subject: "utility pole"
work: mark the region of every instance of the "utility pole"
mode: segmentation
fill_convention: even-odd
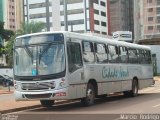
[[[44,1],[46,2],[46,23],[47,31],[50,31],[50,18],[49,5],[49,3],[50,5],[49,0]]]
[[[65,31],[68,31],[68,24],[67,11],[67,4],[66,0],[64,0],[64,23]]]

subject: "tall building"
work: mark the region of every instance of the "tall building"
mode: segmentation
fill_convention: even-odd
[[[135,0],[134,17],[135,21],[135,40],[140,43],[149,44],[160,44],[160,39],[159,41],[160,35],[160,0],[146,0],[142,1],[138,0]]]
[[[140,5],[141,9],[141,22],[140,20],[142,28],[140,29],[143,31],[141,37],[141,38],[145,38],[145,39],[149,38],[153,38],[160,37],[160,0],[144,0],[146,1],[141,1],[143,2],[141,6]]]
[[[133,8],[134,4],[133,5],[133,0],[110,0],[110,15],[111,31],[112,33],[118,31],[131,31],[134,37],[134,29],[133,14],[134,16],[133,12]]]
[[[63,30],[68,29],[68,31],[81,32],[79,33],[87,32],[91,32],[106,35],[110,32],[108,17],[109,16],[108,12],[108,8],[109,4],[108,5],[108,0],[66,0],[66,4],[64,4],[65,0],[33,0],[24,0],[24,9],[25,21],[29,22],[33,20],[34,21],[40,21],[45,22],[48,26],[49,24],[49,30]],[[65,24],[67,24],[67,26],[65,29]],[[48,10],[46,9],[49,8]]]
[[[23,0],[15,0],[15,19],[16,23],[15,26],[15,30],[17,30],[21,29],[21,25],[23,21],[24,23],[23,18]]]
[[[21,7],[22,9],[22,4],[21,0],[0,0],[0,21],[4,22],[4,28],[7,29],[12,30],[14,31],[19,29],[20,27],[20,22],[22,21],[22,17],[19,16],[24,16],[20,13],[22,13],[21,10],[22,12]],[[18,16],[20,17],[17,17]]]
[[[154,71],[155,71],[160,74],[160,50],[159,52],[160,46],[160,0],[135,0],[134,10],[135,28],[135,42],[140,43],[138,44],[143,44],[147,45],[151,48],[153,67]]]

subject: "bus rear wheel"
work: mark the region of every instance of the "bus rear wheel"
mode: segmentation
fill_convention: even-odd
[[[86,93],[86,97],[81,99],[81,103],[86,106],[90,106],[94,104],[95,98],[95,88],[93,84],[92,83],[88,83]]]
[[[53,100],[40,100],[40,102],[43,107],[47,107],[48,108],[53,106],[55,101]]]
[[[133,79],[132,84],[132,90],[123,92],[124,94],[124,96],[132,97],[136,97],[138,94],[138,88],[139,90],[138,84],[138,80],[137,79]]]
[[[138,80],[136,79],[134,79],[132,85],[131,95],[132,97],[136,97],[138,94],[138,88],[139,90],[138,85]]]

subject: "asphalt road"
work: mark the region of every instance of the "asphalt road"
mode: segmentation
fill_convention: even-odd
[[[136,97],[131,98],[127,97],[125,97],[122,95],[107,97],[104,99],[97,99],[95,103],[95,105],[88,107],[83,107],[80,103],[79,101],[74,101],[74,102],[61,105],[54,106],[51,108],[46,108],[42,107],[30,110],[22,111],[16,113],[12,113],[12,115],[18,115],[16,116],[20,118],[19,119],[26,120],[30,120],[34,119],[41,120],[41,119],[46,120],[75,120],[81,120],[86,119],[99,120],[103,119],[108,120],[137,120],[160,120],[160,81],[157,81],[155,85],[144,89],[139,91],[139,95]]]

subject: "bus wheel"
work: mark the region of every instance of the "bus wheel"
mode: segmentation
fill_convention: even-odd
[[[86,93],[86,97],[81,99],[81,103],[86,106],[89,106],[94,104],[95,98],[95,88],[92,83],[88,83]]]
[[[54,100],[40,100],[40,102],[43,107],[48,107],[46,108],[52,107],[53,104],[54,106]]]
[[[124,96],[130,97],[134,97],[138,95],[138,80],[136,79],[134,79],[132,83],[132,90],[123,92],[124,94]]]
[[[131,92],[131,96],[134,97],[138,95],[138,80],[137,79],[133,79],[132,88]]]

